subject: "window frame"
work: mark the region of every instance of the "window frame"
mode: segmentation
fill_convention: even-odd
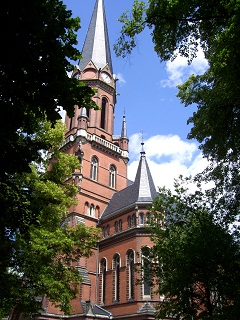
[[[144,225],[144,212],[140,212],[139,215],[139,223],[140,225]]]
[[[106,130],[106,113],[108,101],[106,97],[103,97],[101,103],[101,111],[100,124],[100,128],[104,130]]]
[[[98,181],[98,172],[99,162],[97,157],[96,156],[92,156],[91,161],[90,177],[90,179],[94,181]]]
[[[120,256],[119,254],[115,254],[113,259],[114,279],[114,299],[113,299],[115,303],[118,303],[120,300],[120,265],[121,263]]]
[[[146,246],[141,248],[141,252],[142,268],[143,286],[142,291],[143,289],[143,299],[146,300],[151,299],[152,289],[151,291],[151,286],[148,279],[145,278],[145,273],[149,275],[149,274],[147,271],[147,269],[149,269],[151,261],[150,263],[149,259],[150,261],[149,252],[150,248]],[[147,266],[147,261],[149,261],[148,264]],[[145,266],[146,264],[146,268]]]
[[[106,303],[106,278],[107,266],[107,262],[106,258],[103,258],[101,261],[100,267],[101,273],[101,278],[102,276],[101,281],[102,279],[101,288],[101,303],[104,304]]]
[[[128,287],[128,300],[133,300],[134,298],[134,288],[135,283],[134,278],[135,260],[134,252],[132,249],[128,251],[127,256],[127,263],[128,281],[127,285]]]
[[[117,171],[115,166],[114,165],[110,165],[109,172],[109,185],[110,187],[115,189],[116,187],[116,173]]]

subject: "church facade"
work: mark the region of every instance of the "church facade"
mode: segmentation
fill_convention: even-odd
[[[74,227],[80,223],[102,229],[102,235],[97,247],[93,249],[94,253],[89,259],[81,258],[77,266],[83,281],[79,287],[79,295],[72,303],[74,311],[71,316],[65,315],[44,300],[44,312],[40,318],[47,319],[69,318],[74,319],[137,319],[141,320],[154,319],[154,304],[159,300],[147,283],[137,284],[137,279],[142,276],[136,272],[136,266],[142,263],[144,253],[142,249],[145,246],[151,246],[150,236],[146,228],[150,216],[149,209],[156,194],[156,191],[143,148],[140,154],[139,165],[134,183],[127,180],[128,148],[128,141],[125,115],[122,121],[122,129],[119,135],[114,134],[114,112],[116,101],[116,78],[114,77],[109,43],[106,18],[103,0],[96,0],[92,16],[82,52],[83,57],[71,75],[97,90],[93,99],[100,108],[97,110],[75,107],[75,116],[71,118],[66,117],[65,121],[67,129],[63,151],[70,154],[74,154],[78,157],[80,165],[71,178],[78,188],[77,205],[70,208],[69,213],[63,224],[68,224]]]

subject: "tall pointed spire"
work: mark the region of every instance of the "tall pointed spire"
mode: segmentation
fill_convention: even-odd
[[[104,0],[96,0],[94,9],[91,20],[85,40],[83,47],[82,54],[82,58],[79,63],[80,71],[89,63],[90,59],[95,65],[98,69],[103,68],[108,64],[109,70],[113,74],[109,41],[105,10],[104,5]]]

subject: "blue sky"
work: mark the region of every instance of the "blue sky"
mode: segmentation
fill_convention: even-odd
[[[128,175],[133,181],[137,168],[142,136],[142,130],[144,135],[145,149],[149,164],[156,186],[166,186],[172,188],[173,180],[181,174],[186,175],[198,173],[206,166],[206,160],[201,157],[196,141],[187,141],[187,135],[190,129],[187,120],[195,110],[193,106],[187,108],[182,105],[176,96],[177,92],[176,85],[182,83],[193,73],[203,73],[208,66],[201,53],[191,66],[187,66],[187,61],[180,57],[173,62],[161,63],[154,49],[149,30],[145,30],[138,39],[138,45],[128,59],[116,58],[112,49],[112,57],[114,72],[118,76],[117,89],[117,102],[115,110],[115,134],[119,134],[121,130],[122,118],[125,110],[128,137],[130,138],[130,146]],[[118,38],[121,27],[118,19],[121,14],[128,9],[130,10],[133,0],[105,0],[105,5],[111,49]],[[79,16],[81,20],[81,28],[78,32],[78,49],[81,51],[94,6],[96,0],[63,0],[68,9],[72,10],[74,17]]]

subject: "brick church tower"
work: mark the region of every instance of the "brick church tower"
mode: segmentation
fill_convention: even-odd
[[[104,5],[104,0],[97,0],[94,9],[82,52],[82,58],[72,75],[98,91],[93,98],[100,109],[96,110],[75,107],[75,116],[71,118],[66,117],[67,131],[63,148],[64,152],[77,155],[81,165],[77,171],[73,174],[72,179],[78,188],[77,205],[70,208],[69,214],[64,223],[74,227],[79,223],[102,228],[102,237],[94,251],[94,255],[89,259],[81,258],[77,267],[84,281],[80,285],[80,295],[72,302],[74,313],[69,318],[74,319],[137,319],[141,320],[154,319],[154,304],[158,299],[153,294],[148,284],[135,285],[138,276],[135,271],[135,266],[142,262],[142,246],[151,246],[148,232],[145,227],[150,217],[148,211],[156,194],[156,190],[153,181],[146,159],[143,145],[135,181],[130,183],[127,178],[128,148],[128,142],[125,117],[122,122],[122,132],[118,135],[114,135],[114,112],[116,100],[116,79],[113,72]],[[68,318],[50,305],[46,304],[41,319],[57,319],[61,317]]]

